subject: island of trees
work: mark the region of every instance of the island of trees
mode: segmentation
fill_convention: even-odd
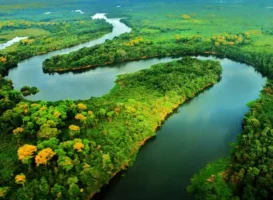
[[[39,91],[40,90],[36,87],[33,87],[25,86],[20,89],[22,90],[20,90],[23,96],[28,96],[32,94],[33,95],[37,94]]]

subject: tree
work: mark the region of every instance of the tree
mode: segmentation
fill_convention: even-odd
[[[15,180],[16,184],[24,185],[26,181],[26,176],[22,173],[18,175],[16,175]]]
[[[86,117],[82,114],[80,113],[76,115],[75,118],[76,119],[81,121],[82,122],[86,121],[87,117]]]
[[[67,184],[69,185],[68,194],[73,197],[73,196],[77,197],[80,192],[80,190],[77,184],[78,182],[78,178],[76,177],[72,177],[67,180]]]
[[[69,128],[69,133],[71,137],[75,137],[74,136],[79,134],[80,132],[80,127],[75,125],[70,125]]]
[[[74,147],[74,151],[75,150],[78,152],[83,152],[84,146],[84,144],[83,144],[81,139],[75,139],[74,141],[75,143],[73,147]]]
[[[13,130],[13,134],[16,135],[23,132],[24,130],[24,128],[20,127],[17,128]]]
[[[37,137],[40,139],[44,139],[42,138],[48,139],[54,137],[56,137],[62,132],[56,128],[51,128],[50,125],[46,124],[43,124],[40,128],[40,129],[37,134]]]
[[[191,18],[190,15],[184,14],[180,17],[185,20],[189,20]]]
[[[58,160],[58,165],[63,168],[63,169],[67,171],[71,170],[74,166],[72,160],[67,156],[60,156]]]
[[[26,144],[24,145],[18,149],[18,152],[17,150],[19,160],[21,160],[21,162],[25,164],[29,164],[30,163],[32,158],[34,157],[34,153],[37,151],[37,147],[33,145],[30,145]]]
[[[80,102],[77,106],[78,110],[81,111],[88,109],[87,108],[87,106],[85,104],[81,103]]]
[[[39,152],[37,156],[36,154],[35,160],[36,166],[38,166],[42,164],[43,165],[47,165],[47,163],[55,154],[55,153],[51,148],[48,148],[44,149],[40,151]]]
[[[9,187],[0,187],[0,198],[5,198],[5,196],[7,193],[9,189]]]

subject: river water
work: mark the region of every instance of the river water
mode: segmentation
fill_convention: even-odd
[[[27,39],[29,37],[16,37],[11,40],[5,43],[0,44],[0,50],[2,50],[14,44],[15,43],[16,43],[24,39]]]
[[[219,60],[223,68],[223,72],[221,81],[192,100],[180,107],[164,124],[158,132],[156,137],[147,143],[141,150],[133,167],[129,168],[122,176],[115,177],[109,186],[103,189],[101,193],[97,195],[94,199],[119,200],[149,200],[153,199],[162,200],[190,199],[186,191],[190,178],[209,162],[228,155],[229,143],[235,141],[237,134],[241,132],[241,124],[243,117],[248,110],[246,103],[256,99],[265,82],[264,78],[252,67],[226,59],[218,59],[214,57],[197,57],[201,59],[210,59]],[[102,67],[76,74],[72,73],[48,75],[42,72],[42,62],[47,58],[60,54],[68,53],[84,47],[103,43],[106,39],[110,39],[132,30],[117,19],[109,19],[102,15],[95,15],[99,18],[103,17],[107,21],[113,25],[113,32],[106,35],[99,39],[70,48],[31,58],[21,62],[18,67],[10,70],[8,77],[13,80],[16,89],[20,89],[23,85],[35,86],[39,88],[40,92],[34,96],[27,97],[31,100],[46,100],[87,99],[93,96],[97,97],[107,93],[114,85],[114,81],[118,74],[133,72],[146,68],[153,64],[171,61],[172,58],[142,60]]]
[[[92,70],[86,73],[78,74],[76,77],[74,73],[60,74],[47,74],[43,73],[42,66],[43,61],[46,59],[56,55],[66,54],[70,52],[76,51],[84,47],[89,47],[104,43],[106,40],[110,40],[124,33],[132,31],[131,29],[124,24],[120,22],[120,19],[109,19],[103,14],[97,14],[92,17],[94,19],[105,19],[109,23],[113,25],[113,29],[111,33],[107,34],[100,38],[89,42],[78,45],[73,47],[51,52],[47,54],[33,57],[20,62],[17,67],[10,70],[7,78],[13,80],[15,89],[19,89],[25,85],[39,87],[40,92],[33,96],[26,97],[30,100],[47,100],[52,101],[68,99],[88,99],[92,96],[99,96],[108,92],[113,85],[114,77],[120,72],[114,72],[119,69],[113,70],[113,74],[111,69],[106,67],[105,69],[97,68],[99,69]]]
[[[110,185],[104,188],[101,193],[96,196],[94,200],[170,200],[184,200],[191,199],[187,193],[186,188],[190,183],[190,178],[201,169],[205,167],[207,163],[218,159],[229,154],[229,143],[234,142],[242,129],[241,123],[244,116],[249,109],[246,105],[247,102],[254,100],[259,96],[259,92],[266,80],[251,67],[244,64],[237,63],[227,59],[219,59],[223,68],[223,72],[221,81],[192,100],[187,103],[180,106],[178,110],[167,119],[164,124],[158,132],[156,137],[150,141],[141,149],[133,166],[121,175],[114,178]],[[200,57],[200,59],[208,59]],[[216,59],[211,57],[210,59]]]

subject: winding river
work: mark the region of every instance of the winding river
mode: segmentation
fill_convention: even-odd
[[[92,70],[89,72],[76,76],[72,73],[68,73],[64,75],[58,74],[51,75],[43,73],[42,66],[43,61],[46,59],[56,55],[66,54],[70,52],[76,51],[84,47],[89,47],[104,43],[106,40],[110,40],[124,33],[132,31],[131,29],[124,24],[120,22],[120,19],[109,19],[103,14],[97,14],[92,17],[94,19],[104,19],[113,26],[112,32],[98,39],[72,47],[56,51],[51,52],[47,54],[36,56],[25,60],[19,63],[17,68],[12,69],[9,71],[8,78],[12,80],[16,89],[20,89],[24,85],[39,87],[40,92],[34,96],[26,97],[30,100],[47,100],[52,101],[68,99],[88,99],[92,96],[100,96],[108,92],[111,88],[116,75],[121,72],[114,72],[112,73],[110,68]]]
[[[174,200],[190,199],[186,192],[186,187],[190,182],[190,177],[210,162],[228,154],[229,148],[228,144],[236,139],[237,134],[241,132],[241,124],[243,117],[248,110],[246,103],[256,99],[265,82],[264,78],[251,67],[226,59],[218,59],[214,57],[198,57],[202,59],[216,59],[220,61],[223,68],[222,80],[217,84],[182,106],[167,120],[158,132],[156,137],[148,142],[141,150],[134,165],[121,175],[115,177],[109,186],[105,187],[100,194],[96,195],[93,199],[120,200],[145,200],[156,199],[163,200],[170,199]],[[103,14],[96,17],[102,17],[114,27],[112,32],[99,39],[73,47],[30,58],[19,63],[18,67],[10,70],[8,77],[13,80],[16,89],[20,89],[23,85],[36,86],[41,90],[37,95],[28,97],[31,100],[50,100],[75,99],[87,99],[93,96],[100,96],[108,92],[113,87],[115,78],[118,74],[132,72],[147,68],[154,64],[171,61],[172,58],[157,59],[159,58],[130,62],[102,67],[76,74],[72,73],[48,75],[42,72],[42,62],[47,58],[60,54],[68,53],[84,47],[103,43],[107,39],[111,39],[126,32],[131,30],[117,19],[108,19]]]
[[[114,178],[109,186],[105,187],[100,194],[96,195],[95,200],[150,200],[154,199],[159,200],[184,200],[191,199],[186,192],[186,188],[190,183],[190,178],[208,163],[218,159],[229,154],[229,143],[234,142],[237,136],[241,131],[242,127],[241,123],[244,116],[248,110],[246,103],[257,98],[262,87],[266,80],[251,67],[244,64],[237,63],[228,59],[220,59],[223,70],[221,81],[192,100],[180,106],[178,110],[168,118],[158,132],[156,137],[143,146],[138,155],[133,167],[131,167],[125,172]],[[209,59],[200,57],[200,59]],[[210,59],[216,59],[211,56]]]

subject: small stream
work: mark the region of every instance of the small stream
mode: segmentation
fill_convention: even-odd
[[[0,50],[2,50],[14,44],[15,43],[16,43],[24,39],[27,39],[29,37],[17,37],[13,38],[13,39],[8,41],[8,42],[0,44]]]

